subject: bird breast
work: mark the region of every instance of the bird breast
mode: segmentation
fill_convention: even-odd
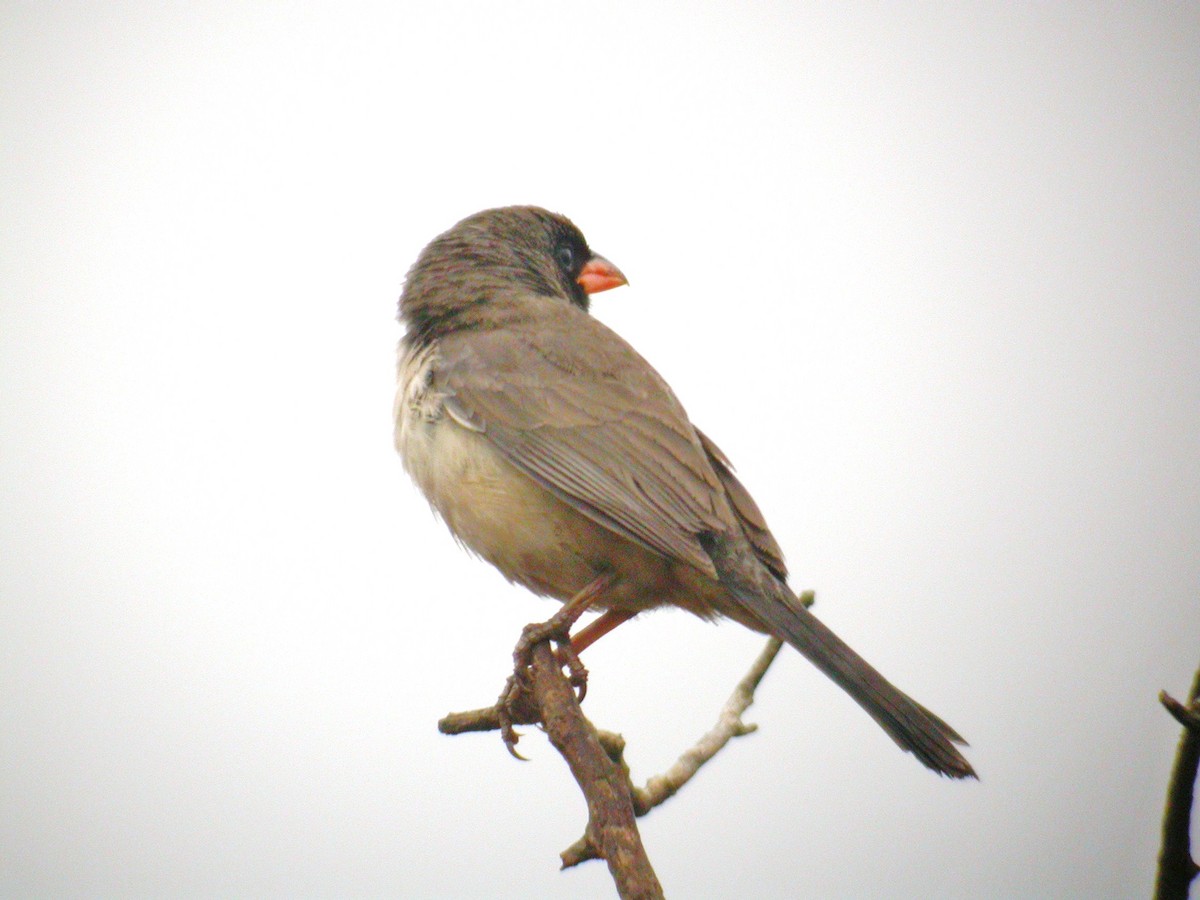
[[[568,600],[602,572],[614,572],[620,577],[597,606],[636,612],[670,603],[707,619],[719,614],[745,619],[719,583],[689,564],[669,559],[603,526],[555,496],[508,460],[481,430],[455,417],[445,403],[447,395],[437,384],[438,353],[435,344],[421,348],[402,347],[395,410],[395,444],[407,472],[460,543],[496,567],[508,579],[542,595]]]
[[[395,409],[395,444],[405,468],[438,515],[462,544],[494,565],[506,577],[540,594],[568,598],[594,578],[598,569],[590,551],[598,547],[594,533],[600,528],[572,510],[511,464],[481,431],[454,417],[445,404],[446,394],[438,388],[435,375],[439,361],[436,345],[402,349]]]

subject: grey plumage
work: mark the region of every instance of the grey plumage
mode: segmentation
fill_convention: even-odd
[[[676,605],[703,617],[725,616],[788,641],[850,694],[899,745],[933,770],[952,777],[975,776],[955,744],[963,741],[947,724],[894,687],[801,605],[787,585],[783,555],[758,508],[717,446],[694,427],[669,386],[631,346],[588,313],[586,267],[599,261],[570,221],[534,207],[511,207],[473,215],[430,243],[411,270],[399,305],[409,330],[402,345],[397,411],[397,446],[409,472],[458,538],[511,579],[539,593],[567,600],[605,571],[617,575],[597,606],[630,614],[661,605]]]

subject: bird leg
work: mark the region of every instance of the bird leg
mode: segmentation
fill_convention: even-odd
[[[615,581],[616,575],[607,571],[597,577],[562,606],[557,613],[545,622],[526,625],[513,652],[514,668],[497,703],[502,738],[510,753],[518,759],[525,759],[514,750],[520,736],[513,728],[514,714],[527,688],[526,671],[530,664],[533,647],[548,639],[557,645],[557,658],[569,669],[571,685],[578,690],[578,698],[581,702],[587,694],[587,673],[572,642],[570,630],[578,619]],[[582,645],[587,645],[620,622],[616,622]]]
[[[611,610],[606,611],[598,618],[591,622],[575,634],[570,641],[570,650],[577,655],[585,649],[626,621],[635,616],[636,612]]]

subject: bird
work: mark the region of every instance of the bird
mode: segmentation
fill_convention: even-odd
[[[404,278],[398,313],[405,330],[399,346],[394,441],[405,470],[458,541],[516,584],[566,603],[586,596],[602,614],[574,636],[570,645],[577,651],[641,612],[664,606],[676,606],[707,620],[726,618],[790,644],[855,700],[900,747],[938,774],[958,779],[978,776],[957,745],[967,744],[947,723],[891,684],[804,605],[788,585],[785,559],[759,508],[718,446],[693,424],[670,386],[634,348],[590,313],[590,296],[629,283],[618,267],[590,249],[581,231],[566,217],[532,205],[484,209],[463,219],[426,245]]]

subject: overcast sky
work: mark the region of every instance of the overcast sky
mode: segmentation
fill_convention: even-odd
[[[795,587],[817,589],[817,613],[885,674],[964,733],[981,781],[954,784],[926,772],[796,653],[780,657],[747,718],[759,724],[641,827],[668,897],[974,898],[1146,896],[1153,879],[1162,799],[1179,729],[1155,702],[1160,688],[1183,695],[1200,660],[1200,6],[1175,4],[452,3],[65,3],[4,5],[0,31],[0,895],[18,897],[611,897],[601,863],[560,874],[556,855],[581,833],[585,808],[560,758],[531,730],[515,763],[494,735],[439,736],[440,715],[489,703],[501,688],[520,627],[553,611],[460,550],[408,482],[391,446],[396,301],[405,271],[425,243],[464,215],[492,205],[533,202],[568,214],[631,283],[597,298],[593,310],[656,365],[755,493],[789,559]],[[661,611],[623,627],[589,651],[591,718],[626,735],[635,778],[654,775],[705,730],[762,641],[739,627]]]

